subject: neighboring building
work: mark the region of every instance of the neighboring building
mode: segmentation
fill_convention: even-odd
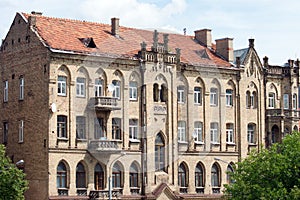
[[[2,100],[0,141],[6,145],[8,155],[15,162],[21,159],[25,160],[24,169],[29,181],[29,189],[26,193],[26,199],[108,199],[109,180],[111,180],[113,198],[132,199],[207,199],[220,198],[224,184],[229,183],[229,178],[226,172],[232,170],[232,164],[247,156],[252,149],[259,149],[281,140],[283,133],[289,133],[293,130],[298,130],[298,106],[299,62],[290,61],[288,65],[283,67],[269,65],[266,57],[262,65],[254,48],[254,39],[249,39],[249,48],[233,51],[233,40],[229,38],[219,39],[213,44],[210,29],[195,30],[195,37],[177,34],[161,34],[156,31],[149,31],[119,26],[119,19],[113,17],[111,25],[81,21],[46,17],[34,11],[32,14],[17,13],[8,33],[1,46],[0,61],[1,72],[0,93]]]

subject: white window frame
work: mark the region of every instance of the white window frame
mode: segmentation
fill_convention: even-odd
[[[24,139],[24,122],[25,121],[21,120],[19,122],[19,143],[23,143]]]
[[[182,86],[178,86],[177,89],[177,99],[178,103],[185,103],[185,90],[184,86],[180,85]]]
[[[289,94],[283,94],[283,105],[284,109],[289,109]]]
[[[99,78],[98,78],[96,79],[95,80],[94,88],[95,96],[95,97],[99,97],[103,96],[103,80]]]
[[[194,131],[193,135],[195,143],[199,144],[203,144],[204,143],[203,136],[203,123],[199,121],[195,121],[194,124]]]
[[[130,81],[129,84],[129,99],[132,100],[137,100],[137,82],[135,81]]]
[[[132,141],[139,141],[138,138],[138,120],[136,119],[129,119],[129,140]]]
[[[77,77],[76,82],[76,96],[79,97],[85,97],[85,85],[86,79],[82,77]]]
[[[66,96],[67,94],[67,84],[66,86],[67,77],[63,76],[58,76],[57,84],[58,88],[57,93],[59,96]]]
[[[297,108],[297,94],[293,94],[293,109],[296,110]]]
[[[271,92],[268,94],[268,108],[274,109],[275,107],[275,93]]]
[[[114,85],[113,96],[114,97],[118,99],[120,99],[120,95],[121,97],[120,92],[120,85],[121,85],[120,81],[116,80],[113,80],[112,83]]]
[[[184,121],[178,121],[178,142],[182,142],[185,143],[186,141],[186,122]]]
[[[4,82],[4,102],[8,102],[8,80],[7,80],[5,81]]]
[[[210,124],[210,128],[211,142],[213,144],[220,144],[219,139],[219,132],[218,128],[219,130],[218,124],[217,122],[213,122]]]
[[[247,140],[249,144],[255,144],[255,131],[256,125],[254,124],[248,124],[247,129]],[[250,128],[251,126],[251,130]]]
[[[200,87],[194,87],[194,104],[198,105],[202,105],[202,88]]]
[[[233,90],[231,89],[226,89],[226,96],[225,94],[226,98],[226,106],[233,106]]]
[[[227,124],[226,125],[226,143],[228,144],[232,144],[236,143],[234,141],[234,127],[233,123],[229,123]]]
[[[211,88],[210,91],[210,105],[213,106],[218,106],[218,89],[216,88]]]
[[[19,78],[19,100],[23,100],[24,98],[24,77],[23,76]]]

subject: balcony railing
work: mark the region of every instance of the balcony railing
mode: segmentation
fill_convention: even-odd
[[[107,111],[118,110],[122,109],[118,106],[118,103],[117,98],[113,97],[110,97],[103,96],[99,97],[95,97],[91,98],[91,101],[95,103],[94,104],[95,109],[100,110]]]
[[[131,187],[130,190],[131,194],[134,195],[140,194],[140,188],[138,187]]]
[[[196,193],[200,194],[204,194],[204,187],[196,187]]]
[[[299,113],[300,111],[296,110],[285,109],[281,110],[283,109],[267,109],[267,116],[272,117],[284,117],[282,116],[289,117],[299,117]]]
[[[113,153],[113,152],[117,153],[121,151],[121,149],[118,145],[118,143],[117,141],[103,140],[91,140],[89,143],[89,150],[99,152],[109,152]]]
[[[180,192],[181,193],[185,194],[188,193],[188,188],[186,187],[181,187],[179,188]]]
[[[89,197],[91,200],[100,199],[105,199],[109,197],[109,191],[107,190],[93,190],[89,192]],[[112,197],[116,198],[122,195],[123,193],[123,189],[121,188],[117,188],[119,189],[113,189],[112,192]]]

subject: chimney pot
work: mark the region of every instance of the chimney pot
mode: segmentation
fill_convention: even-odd
[[[249,47],[254,48],[254,39],[249,39]]]
[[[207,47],[210,48],[212,47],[212,39],[211,30],[209,29],[200,29],[202,30],[198,30],[194,31],[195,35],[195,39]]]
[[[269,59],[266,55],[263,59],[264,65],[266,67],[268,67],[268,59]]]
[[[112,35],[117,36],[119,36],[119,18],[111,18],[111,31]]]

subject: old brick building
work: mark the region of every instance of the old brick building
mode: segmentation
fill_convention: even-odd
[[[30,187],[26,194],[26,199],[108,199],[110,183],[113,198],[132,199],[194,199],[217,198],[221,196],[223,185],[230,181],[226,172],[232,170],[232,164],[245,157],[253,149],[259,149],[280,141],[283,135],[298,129],[298,104],[299,62],[290,60],[286,66],[273,66],[268,64],[268,57],[261,63],[254,47],[254,40],[250,39],[248,48],[233,51],[233,40],[229,38],[219,39],[212,43],[211,29],[196,30],[194,36],[161,33],[119,26],[119,19],[115,18],[111,19],[111,25],[74,20],[45,17],[40,13],[34,12],[30,14],[17,13],[6,37],[2,42],[0,56],[1,78],[0,84],[1,108],[1,142],[7,146],[7,153],[15,163],[22,158],[25,162],[24,167]]]

